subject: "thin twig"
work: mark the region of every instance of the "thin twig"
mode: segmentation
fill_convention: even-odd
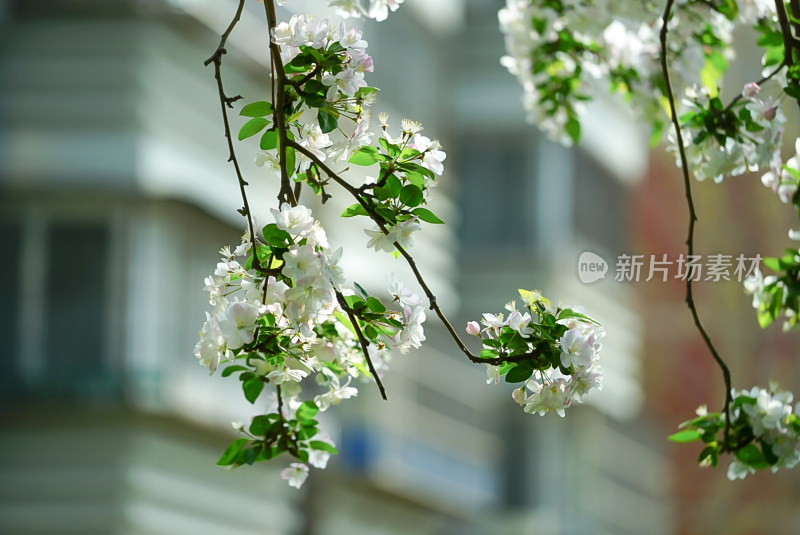
[[[227,53],[225,46],[229,36],[240,19],[245,0],[239,0],[238,8],[231,22],[221,37],[219,45],[213,54],[204,63],[205,67],[213,62],[222,112],[225,136],[227,141],[229,152],[228,160],[233,163],[237,176],[241,195],[243,202],[243,208],[238,211],[247,219],[253,254],[253,267],[256,271],[260,271],[260,264],[257,256],[256,239],[252,217],[245,188],[249,184],[244,180],[235,152],[226,108],[232,108],[233,102],[239,100],[242,96],[227,97],[224,90],[221,73],[221,66],[222,56]]]
[[[771,72],[756,82],[755,81],[756,85],[760,86],[771,79],[787,65],[784,60]],[[741,92],[735,96],[722,111],[717,115],[721,115],[726,112],[730,111],[737,102],[741,100],[744,96],[742,92]]]
[[[694,233],[697,216],[694,205],[688,166],[688,162],[685,152],[682,133],[678,116],[667,63],[667,42],[668,24],[674,0],[667,0],[662,19],[662,27],[660,33],[661,59],[661,67],[670,107],[671,120],[676,131],[676,141],[678,146],[684,183],[685,194],[689,211],[689,224],[688,235],[686,243],[689,257],[694,254]],[[701,321],[693,298],[692,285],[692,277],[686,277],[686,295],[685,300],[690,310],[696,327],[715,361],[721,369],[725,385],[725,400],[723,410],[725,417],[724,439],[723,450],[728,452],[729,446],[731,392],[732,388],[729,368],[717,351]]]
[[[338,289],[335,292],[340,307],[346,312],[355,331],[370,371],[377,385],[383,400],[387,400],[385,389],[370,357],[368,349],[369,343],[364,336],[357,319],[354,314],[353,310],[348,305],[342,293]]]

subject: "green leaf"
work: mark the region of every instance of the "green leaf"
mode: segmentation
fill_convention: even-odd
[[[396,224],[396,216],[394,211],[390,208],[383,205],[376,205],[375,208],[375,212],[387,223],[391,225]]]
[[[287,147],[285,152],[286,156],[286,167],[289,177],[293,176],[295,173],[296,161],[295,148]]]
[[[703,68],[701,70],[700,75],[702,84],[709,91],[709,96],[714,97],[718,96],[718,89],[719,83],[724,73],[727,69],[727,61],[721,53],[715,52],[706,56]]]
[[[723,0],[720,5],[715,8],[729,20],[734,21],[738,14],[738,6],[735,0]]]
[[[216,464],[219,466],[228,466],[234,463],[240,451],[248,442],[248,438],[240,438],[233,441],[226,449]]]
[[[338,115],[326,108],[321,108],[318,112],[317,116],[320,127],[323,133],[328,133],[334,130],[338,127]]]
[[[569,318],[577,318],[595,325],[600,326],[601,324],[595,320],[583,314],[574,311],[570,309],[564,309],[559,313],[558,318],[559,320]]]
[[[350,296],[345,296],[345,300],[348,306],[352,309],[357,310],[361,309],[366,308],[366,304],[364,300],[360,296],[354,295],[348,295]]]
[[[416,208],[411,212],[420,218],[419,219],[428,223],[437,224],[444,224],[444,221],[438,218],[434,213],[429,210],[425,208],[419,207],[421,208]]]
[[[250,433],[255,436],[265,436],[272,426],[272,422],[278,419],[277,414],[269,414],[267,415],[259,415],[254,417],[249,428]]]
[[[338,450],[330,444],[326,442],[316,440],[318,441],[312,441],[308,444],[312,449],[324,451],[334,454],[339,454]]]
[[[373,193],[376,199],[380,201],[385,201],[389,199],[393,199],[395,198],[392,193],[391,189],[388,184],[383,185],[385,186],[379,187],[373,187]]]
[[[287,124],[287,125],[296,121],[305,113],[305,109],[301,107],[301,109],[292,115],[286,118],[285,124]],[[287,136],[291,138],[292,139],[294,139],[290,132],[287,132]]]
[[[324,94],[313,93],[307,95],[303,97],[307,105],[311,108],[325,108],[328,104],[327,100]]]
[[[272,114],[272,106],[270,102],[262,101],[258,101],[245,105],[240,112],[240,116],[255,117],[264,117]]]
[[[312,79],[305,83],[304,91],[308,93],[316,93],[325,94],[329,88],[323,84],[319,80]]]
[[[251,465],[259,459],[259,457],[264,458],[261,454],[262,454],[264,446],[263,443],[254,443],[252,447],[244,451],[245,454],[241,460],[246,464]]]
[[[258,117],[249,120],[242,126],[237,137],[240,141],[256,134],[262,130],[270,124],[270,121],[264,118]]]
[[[763,469],[769,466],[763,454],[756,445],[751,443],[737,451],[735,454],[737,458],[743,463],[755,469]]]
[[[356,165],[365,166],[372,165],[383,159],[377,148],[370,146],[362,146],[352,155],[348,161]]]
[[[350,206],[342,212],[341,217],[353,217],[359,215],[367,215],[367,213],[363,206],[359,202]]]
[[[377,298],[369,296],[371,297],[367,297],[367,304],[370,309],[374,312],[380,314],[384,313],[386,310],[385,306]]]
[[[780,259],[772,257],[763,258],[763,262],[765,266],[774,271],[781,271],[780,263]]]
[[[529,379],[533,375],[534,369],[530,366],[522,364],[519,364],[508,372],[505,377],[506,382],[511,383],[518,383],[523,382]]]
[[[378,335],[378,331],[371,324],[367,324],[363,329],[363,333],[368,340],[375,341]]]
[[[764,57],[763,64],[766,68],[767,67],[780,64],[784,58],[784,49],[783,46],[773,47],[768,48]]]
[[[319,409],[313,401],[304,401],[298,408],[296,412],[296,418],[300,421],[307,420],[311,420],[318,413]]]
[[[262,391],[264,386],[264,383],[260,376],[255,376],[255,375],[243,381],[242,386],[245,398],[252,404],[254,403]]]
[[[717,466],[719,458],[719,445],[709,445],[704,448],[701,452],[698,458],[698,463],[701,464],[708,458],[710,463],[713,467]]]
[[[414,170],[405,170],[405,177],[407,181],[421,189],[423,189],[425,185],[425,180],[424,176],[420,173]]]
[[[365,86],[360,88],[359,89],[355,94],[356,99],[357,98],[362,98],[369,95],[379,91],[379,89],[374,87]]]
[[[222,372],[221,375],[223,377],[227,377],[236,372],[247,370],[248,369],[244,366],[236,365],[226,367]]]
[[[565,125],[565,130],[568,135],[575,145],[579,142],[581,134],[581,126],[579,121],[574,117],[569,117]]]
[[[260,142],[260,148],[263,150],[272,150],[277,148],[279,138],[277,130],[267,130],[262,136]]]
[[[315,426],[310,426],[306,427],[302,427],[299,431],[297,436],[301,440],[308,440],[314,436],[318,434],[318,428]],[[305,462],[307,462],[307,458],[303,460],[303,455],[307,456],[307,452],[301,449],[300,453],[299,458]]]
[[[750,405],[754,405],[757,403],[757,399],[750,396],[740,395],[733,400],[732,405],[735,409],[741,407],[746,404]]]
[[[685,429],[667,437],[669,441],[680,443],[685,443],[695,441],[701,439],[701,435],[699,431],[695,429]]]
[[[379,142],[386,152],[390,157],[395,158],[400,152],[399,148],[395,145],[388,142],[384,137],[379,138]]]
[[[497,352],[490,349],[482,349],[480,353],[479,352],[479,357],[484,358],[497,358],[498,356]]]
[[[664,127],[664,123],[661,121],[654,121],[652,126],[652,130],[649,142],[650,148],[654,148],[657,146],[661,139]]]
[[[387,177],[385,185],[391,193],[391,198],[397,198],[400,194],[403,188],[402,184],[398,178],[393,174],[392,174]]]
[[[423,200],[423,194],[419,187],[409,183],[408,185],[404,186],[400,192],[399,198],[402,203],[410,207],[417,207]]]
[[[291,237],[286,231],[279,229],[274,222],[263,227],[262,231],[264,238],[268,245],[275,247],[285,247],[287,243],[291,243]]]

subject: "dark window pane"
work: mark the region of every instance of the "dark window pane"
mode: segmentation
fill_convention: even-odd
[[[622,252],[628,244],[628,213],[629,197],[628,188],[588,156],[579,152],[576,161],[575,184],[575,227],[579,234],[590,243],[595,244],[612,253]]]
[[[500,251],[518,248],[530,241],[527,211],[533,209],[533,199],[530,193],[534,177],[526,176],[524,151],[518,144],[506,139],[506,143],[481,138],[466,141],[459,171],[461,203],[463,208],[462,243],[466,254],[478,251]]]
[[[0,375],[0,398],[10,397],[14,394],[19,383],[19,371],[16,361],[16,356],[19,351],[18,335],[19,331],[19,317],[20,311],[19,302],[20,274],[21,239],[21,229],[18,224],[6,221],[0,221],[0,248],[3,252],[4,261],[0,262],[0,341],[0,369],[5,370]]]
[[[93,226],[64,225],[52,228],[49,234],[48,247],[47,293],[45,358],[46,368],[44,372],[46,392],[63,396],[73,394],[82,397],[94,397],[106,394],[110,387],[108,363],[105,358],[105,333],[106,276],[108,241],[108,231],[105,227]]]

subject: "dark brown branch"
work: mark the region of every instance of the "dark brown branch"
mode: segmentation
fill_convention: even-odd
[[[792,17],[795,19],[792,23],[795,35],[800,35],[800,22],[797,20],[800,19],[800,0],[790,0],[790,8],[792,13]]]
[[[689,224],[688,235],[686,243],[689,257],[694,254],[694,233],[697,216],[694,205],[688,166],[688,162],[685,152],[682,133],[676,107],[667,61],[667,42],[668,24],[674,0],[667,0],[662,19],[662,27],[660,33],[660,39],[661,55],[660,62],[670,108],[671,119],[676,132],[676,142],[678,146],[684,183],[685,194],[689,211]],[[725,386],[725,400],[723,409],[725,420],[723,451],[729,451],[730,415],[731,393],[732,388],[729,368],[716,349],[701,321],[693,298],[692,283],[692,277],[686,277],[686,295],[685,300],[690,311],[697,329],[704,341],[713,358],[721,369]]]
[[[226,108],[232,108],[232,103],[241,98],[240,96],[227,97],[224,90],[221,73],[221,66],[222,56],[227,53],[225,45],[229,36],[240,19],[245,0],[240,0],[236,12],[231,22],[221,37],[219,45],[213,54],[204,63],[205,67],[213,62],[222,112],[225,136],[227,140],[229,155],[228,161],[233,163],[237,175],[243,206],[239,212],[246,217],[250,235],[253,258],[253,267],[256,271],[260,271],[260,264],[257,256],[256,241],[256,236],[246,191],[247,182],[244,180],[235,152]]]
[[[773,71],[756,82],[755,81],[756,85],[760,86],[771,79],[787,65],[784,61],[776,67]],[[735,104],[743,98],[743,94],[741,92],[733,98],[723,110],[723,111],[718,113],[720,115],[731,110]]]
[[[371,359],[368,349],[369,343],[364,336],[357,319],[352,308],[350,308],[341,292],[337,290],[335,292],[340,307],[346,312],[355,331],[370,371],[382,396],[383,400],[387,400],[385,389]]]
[[[283,403],[281,385],[275,385],[278,405],[278,415],[280,423],[280,434],[278,440],[280,446],[281,446],[292,455],[297,458],[299,458],[299,449],[296,440],[289,436],[287,432],[287,427],[285,418],[283,414]]]
[[[776,9],[781,30],[784,46],[784,57],[783,64],[790,66],[794,65],[795,61],[795,51],[800,55],[800,40],[792,32],[792,26],[790,23],[785,4],[783,0],[775,0]],[[791,7],[794,19],[800,17],[800,1],[796,0],[791,0]],[[800,24],[796,23],[793,24],[796,29]],[[800,108],[800,100],[796,100],[796,101]]]
[[[286,77],[279,46],[272,40],[272,34],[277,25],[277,20],[273,0],[265,0],[264,4],[268,23],[269,41],[271,60],[273,66],[272,77],[274,90],[273,115],[273,122],[276,126],[279,136],[279,158],[281,177],[281,186],[278,196],[279,202],[289,203],[293,206],[297,205],[286,163],[287,135],[287,130],[285,110],[285,93]]]
[[[321,70],[322,66],[318,64],[312,71],[300,78],[287,78],[286,83],[293,86],[299,93],[303,94],[301,87],[306,83],[313,78],[317,76]]]
[[[784,44],[784,63],[787,65],[793,65],[793,51],[800,51],[800,39],[794,36],[786,9],[783,0],[774,0],[779,23]],[[792,10],[798,4],[797,0],[792,0]]]

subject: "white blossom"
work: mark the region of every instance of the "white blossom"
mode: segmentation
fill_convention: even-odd
[[[300,489],[306,480],[309,474],[309,470],[308,466],[302,463],[291,463],[289,467],[285,468],[281,473],[281,478],[287,481],[290,486],[297,489]]]

